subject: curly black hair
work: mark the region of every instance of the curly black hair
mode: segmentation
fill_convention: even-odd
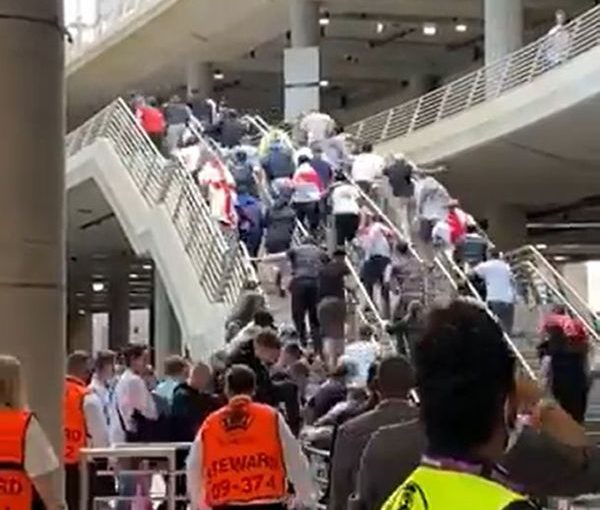
[[[508,395],[514,391],[515,358],[504,338],[500,325],[479,305],[464,299],[457,299],[442,307],[433,308],[427,316],[425,330],[421,340],[417,343],[415,355],[418,387],[421,399],[421,418],[424,424],[431,452],[440,455],[456,455],[469,453],[472,449],[489,441],[499,420],[503,417],[504,405]]]

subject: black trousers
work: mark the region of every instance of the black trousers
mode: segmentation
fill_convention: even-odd
[[[359,215],[355,214],[336,214],[334,217],[334,222],[336,233],[336,245],[344,247],[346,242],[351,242],[355,237],[359,224]]]
[[[291,284],[291,304],[292,318],[299,337],[302,343],[306,344],[307,335],[306,322],[306,315],[308,315],[314,347],[316,351],[321,352],[322,348],[319,330],[319,324],[317,311],[318,295],[318,280],[311,278],[295,278]]]
[[[305,219],[308,223],[308,228],[314,233],[318,229],[320,221],[319,206],[319,201],[314,202],[294,203],[293,206],[296,212],[297,220],[304,224],[305,224]]]
[[[370,298],[373,299],[374,289],[375,284],[379,284],[381,293],[383,312],[384,317],[389,317],[390,313],[390,303],[388,286],[385,282],[384,278],[386,269],[390,263],[390,259],[386,256],[375,255],[365,261],[362,270],[361,279]]]
[[[68,508],[74,508],[78,509],[80,505],[79,499],[80,495],[80,477],[79,464],[67,464],[65,467],[65,497]]]

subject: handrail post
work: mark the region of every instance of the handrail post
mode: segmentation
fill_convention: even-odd
[[[442,119],[444,110],[453,85],[452,83],[448,85],[447,85],[439,105],[438,110],[436,117],[436,122],[440,121]]]
[[[408,134],[414,131],[420,112],[424,96],[420,96],[416,103],[415,110],[412,117],[406,134]]]

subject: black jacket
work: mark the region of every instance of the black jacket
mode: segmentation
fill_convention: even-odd
[[[175,388],[172,401],[171,408],[172,431],[174,436],[172,440],[176,442],[190,442],[194,440],[202,423],[210,413],[220,408],[223,403],[218,397],[210,393],[196,390],[184,382]]]
[[[276,407],[278,402],[277,394],[270,377],[269,371],[261,361],[256,357],[252,340],[248,340],[239,344],[231,353],[228,358],[227,366],[238,364],[243,364],[254,370],[256,377],[256,389],[254,397],[255,401]]]
[[[414,185],[412,181],[412,167],[407,163],[403,161],[396,161],[391,165],[384,169],[384,173],[388,178],[393,195],[397,197],[412,197],[414,194]]]

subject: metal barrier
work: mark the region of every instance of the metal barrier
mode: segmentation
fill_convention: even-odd
[[[166,501],[167,510],[175,510],[176,501],[187,501],[187,495],[176,495],[176,477],[186,475],[184,470],[177,471],[176,458],[177,451],[181,449],[189,449],[191,443],[156,443],[154,444],[118,444],[108,448],[85,448],[81,450],[80,467],[80,509],[87,509],[90,500],[92,504],[91,509],[95,508],[95,503],[101,502],[106,503],[123,501],[132,502],[138,499],[137,495],[127,496],[115,495],[99,496],[91,494],[90,479],[90,464],[98,460],[106,460],[116,462],[135,459],[144,460],[166,461],[166,469],[150,469],[141,463],[141,469],[119,469],[115,471],[109,470],[95,472],[95,476],[117,477],[121,475],[128,475],[142,477],[150,477],[157,474],[164,475],[166,479],[166,491],[164,496],[147,494],[150,500]]]
[[[407,135],[415,131],[460,113],[468,109],[494,99],[508,92],[512,91],[515,87],[529,83],[539,76],[556,68],[595,47],[600,43],[600,5],[584,13],[562,28],[562,32],[547,35],[500,59],[414,100],[368,117],[347,127],[346,131],[363,140],[377,143],[390,139]],[[564,38],[561,42],[558,37]]]
[[[191,443],[163,443],[141,444],[122,443],[106,448],[85,448],[81,450],[80,465],[80,503],[79,508],[86,509],[91,501],[91,508],[95,509],[95,503],[116,503],[120,501],[131,502],[135,501],[139,496],[123,496],[119,495],[99,496],[93,494],[90,485],[90,464],[98,460],[106,460],[114,462],[137,459],[161,461],[166,463],[166,467],[162,466],[158,469],[149,469],[143,466],[139,469],[125,469],[98,471],[93,472],[97,476],[117,477],[121,475],[127,475],[143,477],[158,475],[165,476],[166,490],[164,495],[157,495],[147,494],[148,498],[154,501],[166,501],[167,510],[175,510],[176,502],[188,502],[187,494],[177,495],[176,478],[180,476],[186,476],[186,470],[177,468],[177,451],[182,450],[189,450]],[[329,481],[329,463],[330,455],[328,451],[315,448],[307,444],[302,444],[302,450],[309,461],[312,477],[319,490],[321,498],[325,495]],[[319,504],[318,509],[327,508],[324,504]]]
[[[256,276],[243,247],[228,245],[216,222],[211,216],[209,208],[198,187],[178,160],[164,158],[142,129],[124,101],[120,97],[66,137],[66,156],[70,157],[98,140],[107,140],[125,168],[139,192],[149,206],[154,207],[163,206],[168,213],[184,249],[196,273],[199,283],[205,290],[209,299],[215,302],[235,304],[246,281]]]

